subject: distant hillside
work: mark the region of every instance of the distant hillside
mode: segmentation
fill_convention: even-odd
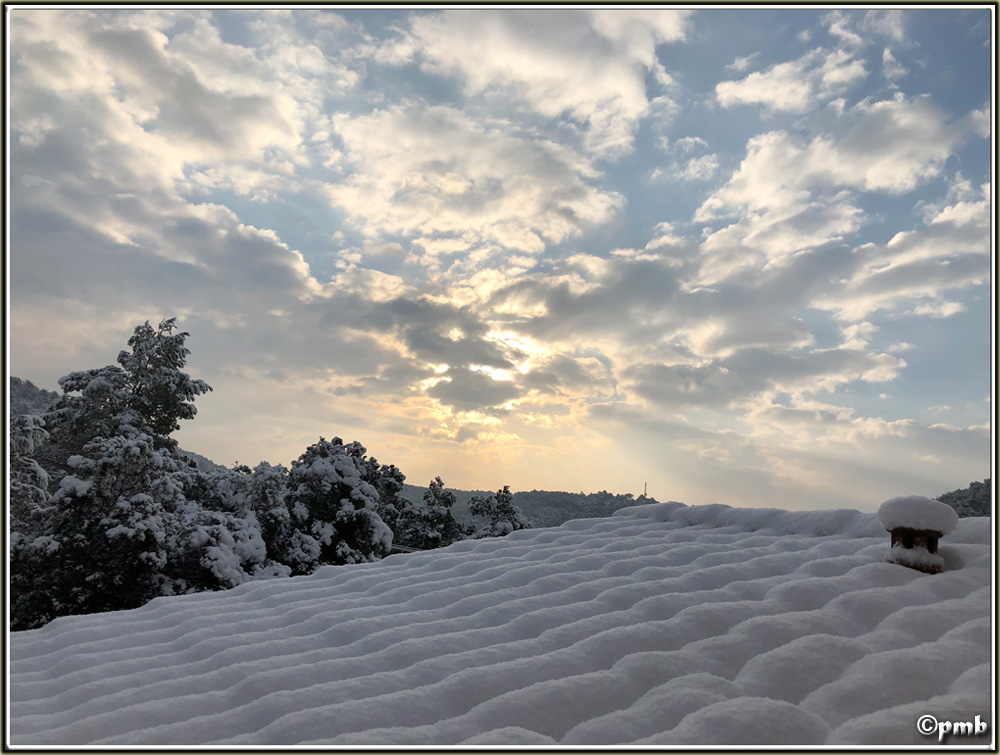
[[[969,487],[956,490],[937,496],[937,499],[953,507],[961,518],[968,517],[991,517],[991,479],[988,478],[981,482],[971,482]]]
[[[473,524],[475,520],[469,510],[469,502],[473,496],[486,496],[497,491],[472,491],[452,489],[445,487],[455,495],[456,501],[451,514],[462,524]],[[428,487],[408,484],[403,485],[402,495],[414,502],[423,502],[423,496]]]
[[[617,510],[631,506],[658,502],[651,498],[635,498],[630,494],[617,495],[604,491],[589,494],[558,491],[531,490],[514,493],[513,503],[537,527],[557,526],[569,520],[587,518],[599,518],[611,516]],[[460,523],[470,524],[474,521],[468,507],[469,500],[474,496],[486,496],[496,491],[480,491],[452,490],[456,497],[453,514]],[[406,497],[416,502],[422,501],[426,488],[405,484],[402,493]]]
[[[202,472],[225,471],[227,468],[222,465],[218,464],[203,456],[194,452],[180,449],[181,452],[194,460],[197,466]]]
[[[26,414],[42,414],[53,401],[59,397],[59,393],[39,388],[30,381],[12,376],[9,381],[10,391],[10,417]]]

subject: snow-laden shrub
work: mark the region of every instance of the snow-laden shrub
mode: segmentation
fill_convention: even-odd
[[[469,510],[473,515],[484,520],[476,528],[473,537],[477,538],[505,536],[516,530],[533,528],[533,523],[521,513],[520,509],[513,504],[513,498],[508,486],[504,486],[496,494],[485,497],[474,496],[470,501]]]
[[[423,496],[423,501],[418,504],[402,497],[397,504],[397,514],[392,526],[394,533],[394,543],[422,550],[427,550],[446,546],[452,543],[466,538],[471,532],[471,528],[465,528],[455,519],[452,510],[455,503],[455,494],[445,489],[441,477],[436,477],[429,485]]]
[[[15,629],[38,625],[60,615],[90,613],[139,607],[159,592],[156,576],[166,565],[167,511],[182,498],[178,484],[170,478],[171,466],[168,454],[154,448],[151,436],[124,425],[119,436],[93,439],[84,446],[82,454],[71,457],[75,473],[62,476],[58,489],[47,502],[45,535],[11,550],[12,591],[18,593],[12,611],[12,624]]]
[[[364,479],[363,472],[367,470],[364,447],[355,442],[346,447],[340,437],[329,441],[322,438],[310,447],[293,463],[289,473],[285,504],[289,511],[292,530],[288,551],[279,560],[291,566],[297,574],[309,573],[322,564],[344,564],[378,560],[388,554],[392,541],[392,532],[375,512],[380,498],[375,487]]]

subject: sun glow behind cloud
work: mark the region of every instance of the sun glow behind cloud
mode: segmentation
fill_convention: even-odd
[[[220,463],[289,462],[320,435],[359,439],[383,462],[397,464],[417,485],[440,473],[451,487],[641,491],[692,503],[873,506],[891,494],[943,492],[989,474],[991,218],[988,11],[733,11],[204,9],[13,10],[10,16],[11,206],[10,304],[11,372],[50,389],[65,372],[111,362],[135,323],[175,315],[192,335],[190,371],[215,387],[178,439]]]

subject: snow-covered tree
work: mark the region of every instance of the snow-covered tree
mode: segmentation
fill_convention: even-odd
[[[959,517],[989,517],[991,513],[991,479],[987,478],[981,482],[975,481],[971,482],[968,488],[955,490],[938,496],[937,500],[946,503],[954,508]]]
[[[429,485],[423,496],[423,501],[419,504],[406,501],[408,505],[401,508],[395,532],[394,541],[406,546],[424,550],[443,547],[467,537],[471,532],[471,528],[466,529],[453,517],[452,508],[455,503],[454,493],[445,489],[441,477],[436,477]]]
[[[49,475],[34,457],[36,450],[44,445],[48,438],[44,420],[37,415],[25,414],[11,418],[9,439],[10,507],[12,531],[27,533],[35,529],[38,518],[48,499]]]
[[[156,329],[147,323],[136,327],[128,342],[131,351],[123,350],[118,354],[117,364],[68,374],[58,381],[63,391],[44,416],[51,437],[53,462],[61,463],[95,437],[110,437],[117,434],[119,426],[124,423],[150,436],[156,448],[165,447],[175,451],[177,442],[168,435],[179,427],[179,420],[193,418],[197,412],[192,400],[212,389],[205,381],[193,379],[182,370],[189,352],[184,343],[189,334],[185,332],[175,333],[175,317],[162,321]]]
[[[40,492],[20,489],[18,527],[11,536],[12,627],[38,626],[59,615],[95,612],[140,606],[160,591],[171,535],[178,530],[178,515],[191,507],[183,492],[192,475],[186,464],[175,452],[177,443],[168,437],[180,420],[194,417],[193,399],[211,388],[181,371],[188,353],[183,343],[188,333],[174,333],[173,318],[153,329],[148,323],[136,328],[128,343],[133,349],[119,353],[118,365],[71,373],[59,381],[63,392],[39,421],[23,420],[17,448],[27,450],[19,457],[19,482],[33,475],[39,491],[46,480],[57,481],[56,490],[45,490],[44,504]],[[21,526],[27,512],[33,512],[29,526]]]
[[[166,449],[155,449],[153,437],[127,425],[121,425],[117,436],[95,438],[84,445],[82,454],[68,458],[74,473],[61,477],[58,489],[48,501],[43,535],[12,539],[11,558],[12,584],[12,626],[16,629],[38,626],[59,615],[92,613],[138,607],[160,592],[156,577],[166,564],[167,512],[184,498],[176,480],[171,477],[172,461]]]
[[[356,441],[346,446],[339,437],[329,441],[321,437],[319,442],[309,447],[292,465],[289,475],[285,503],[290,513],[292,530],[287,550],[279,560],[291,567],[296,574],[310,573],[322,564],[344,564],[378,560],[388,554],[392,540],[392,532],[376,513],[379,497],[376,488],[363,478],[367,469],[364,447]]]
[[[474,496],[469,503],[469,510],[475,516],[485,520],[476,527],[473,537],[478,538],[504,536],[516,530],[534,528],[532,522],[521,513],[520,509],[513,504],[513,496],[506,485],[495,494],[486,497]]]

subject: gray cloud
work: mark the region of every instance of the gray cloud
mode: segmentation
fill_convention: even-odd
[[[508,381],[495,380],[481,372],[461,368],[459,369],[449,369],[444,375],[451,380],[443,380],[429,389],[427,393],[444,404],[461,411],[471,411],[494,407],[518,396],[520,392],[516,385]]]

